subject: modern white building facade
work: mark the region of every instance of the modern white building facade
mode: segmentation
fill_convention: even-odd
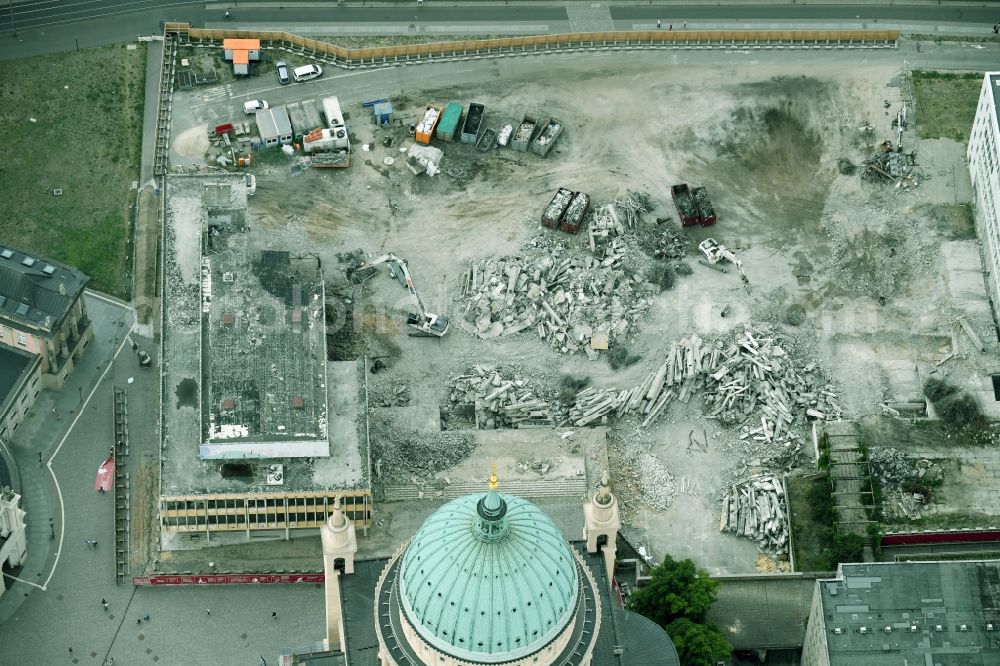
[[[982,253],[988,293],[995,318],[1000,306],[1000,209],[1000,172],[997,167],[1000,156],[1000,119],[998,112],[1000,97],[1000,72],[985,72],[980,96],[968,146],[967,156],[974,195],[976,232],[982,244]]]

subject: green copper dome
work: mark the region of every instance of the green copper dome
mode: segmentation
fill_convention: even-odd
[[[481,663],[496,663],[524,657],[544,647],[565,628],[576,609],[579,583],[576,563],[564,538],[546,514],[526,500],[497,492],[494,485],[488,493],[468,495],[449,502],[428,518],[411,541],[403,557],[400,573],[400,597],[405,616],[422,638],[437,649],[456,658]]]

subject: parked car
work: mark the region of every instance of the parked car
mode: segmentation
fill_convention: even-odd
[[[317,78],[322,75],[322,68],[318,65],[314,64],[310,64],[294,68],[292,72],[293,77],[296,82],[302,82]]]
[[[252,115],[261,110],[265,110],[269,108],[269,104],[263,100],[251,100],[244,103],[244,113],[247,115]]]
[[[278,80],[280,84],[289,84],[291,80],[287,63],[280,60],[275,63]]]

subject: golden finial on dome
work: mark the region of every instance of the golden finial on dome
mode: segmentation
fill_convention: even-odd
[[[498,478],[496,472],[496,466],[494,463],[492,466],[492,472],[488,482],[488,488],[491,490],[496,490],[498,487]]]

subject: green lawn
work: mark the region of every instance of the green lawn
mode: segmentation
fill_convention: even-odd
[[[911,73],[916,101],[916,122],[920,138],[950,138],[964,143],[968,141],[984,75],[977,73],[959,74],[920,70],[915,70]]]
[[[788,500],[791,511],[790,519],[793,538],[796,572],[822,572],[833,571],[836,567],[833,557],[833,529],[828,517],[817,516],[816,506],[809,494],[815,493],[814,487],[820,485],[827,489],[829,482],[825,476],[817,479],[815,473],[807,476],[797,475],[787,477]]]
[[[139,178],[145,69],[145,46],[140,44],[134,51],[120,45],[12,61],[0,61],[0,178],[1,242],[74,265],[92,277],[89,287],[128,298],[131,278],[129,227],[135,195],[130,190],[132,181]],[[63,190],[60,197],[52,193],[56,188]]]

